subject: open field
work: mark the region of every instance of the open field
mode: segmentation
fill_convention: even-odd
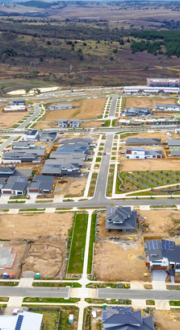
[[[153,318],[155,326],[155,330],[164,330],[168,329],[175,330],[179,330],[180,326],[180,314],[178,309],[176,310],[172,309],[174,310],[169,311],[153,310]]]
[[[135,107],[148,107],[151,109],[153,109],[155,104],[175,104],[176,102],[176,100],[171,98],[151,97],[127,97],[126,100],[125,106],[126,108]]]
[[[122,160],[121,165],[121,169],[122,173],[124,171],[128,172],[130,171],[134,171],[134,169],[138,167],[138,170],[141,171],[157,171],[161,170],[166,171],[175,171],[179,170],[180,166],[180,158],[179,160],[161,159],[147,159],[143,160]]]
[[[86,186],[87,179],[88,178],[83,176],[83,177],[76,178],[66,177],[59,178],[56,184],[55,191],[55,196],[58,195],[65,196],[63,197],[69,196],[67,197],[74,196],[82,196],[83,194],[83,192]]]
[[[95,246],[93,265],[94,276],[99,280],[107,281],[111,281],[124,280],[124,281],[131,280],[145,280],[144,273],[148,273],[148,270],[145,264],[145,255],[144,250],[143,240],[140,238],[136,238],[135,241],[117,242],[110,241],[112,242],[102,241],[100,243],[96,243]],[[150,281],[150,275],[145,279]],[[138,257],[144,258],[143,261]]]
[[[6,128],[10,128],[11,127],[20,121],[26,116],[30,114],[26,111],[20,112],[8,112],[6,113],[1,111],[0,114],[0,129]]]
[[[46,214],[24,215],[20,214],[16,215],[9,215],[7,214],[1,215],[0,220],[1,231],[0,236],[1,239],[8,239],[11,241],[3,242],[4,246],[13,246],[13,253],[17,253],[17,258],[12,270],[5,270],[8,272],[14,272],[16,275],[28,270],[36,272],[40,272],[42,277],[53,277],[59,274],[63,264],[66,248],[66,240],[68,236],[68,230],[72,227],[73,217],[73,213],[68,212],[61,214]],[[29,244],[26,243],[29,239]],[[17,266],[20,262],[20,267]],[[23,254],[24,254],[24,258],[22,259]]]
[[[163,209],[159,210],[154,210],[146,211],[142,210],[138,213],[147,219],[142,219],[142,228],[143,234],[168,236],[172,236],[179,235],[180,233],[180,211],[176,210],[168,210]],[[178,238],[176,244],[180,244],[180,240]]]
[[[116,192],[127,192],[141,190],[151,188],[151,189],[160,187],[172,184],[172,185],[180,183],[180,171],[173,172],[171,171],[134,171],[130,172],[121,172],[120,176],[118,173],[117,179],[117,183]],[[122,180],[123,184],[120,187],[119,175]],[[156,189],[154,189],[153,194],[155,194],[156,193]],[[148,191],[150,195],[153,191]],[[168,190],[168,188],[164,188],[164,190]],[[118,168],[118,172],[119,174],[119,170]],[[174,189],[178,189],[176,188],[174,187]],[[119,185],[120,189],[119,191]]]

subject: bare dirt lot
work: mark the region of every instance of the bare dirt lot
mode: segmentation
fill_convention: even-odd
[[[106,98],[99,98],[95,99],[86,99],[78,101],[68,102],[64,102],[66,103],[70,103],[77,108],[73,109],[65,110],[47,111],[45,118],[41,120],[50,121],[56,121],[60,119],[74,119],[72,118],[81,119],[92,119],[97,118],[100,114],[101,116],[106,100]]]
[[[132,134],[134,135],[127,136],[123,138],[122,137],[122,141],[124,141],[128,138],[133,138],[131,137],[140,138],[148,138],[159,139],[162,141],[160,142],[165,142],[169,139],[175,139],[179,138],[179,135],[174,133],[175,132],[171,132],[170,131],[171,135],[170,137],[166,132],[153,132],[155,133],[143,132],[145,133]]]
[[[0,128],[7,128],[11,127],[16,124],[16,123],[20,121],[27,115],[28,115],[28,112],[10,112],[6,113],[4,112],[0,112]]]
[[[85,122],[80,124],[82,125],[79,125],[83,128],[96,127],[102,127],[102,123],[104,123],[104,121],[89,121]]]
[[[57,214],[59,213],[51,214],[42,213],[44,214],[24,215],[20,214],[16,215],[11,215],[5,214],[0,216],[0,225],[1,229],[0,236],[1,239],[7,239],[11,240],[3,243],[4,246],[13,246],[13,253],[17,253],[17,259],[12,269],[6,271],[10,273],[13,272],[18,276],[23,272],[27,270],[41,273],[41,277],[52,277],[57,276],[62,268],[65,256],[66,246],[66,240],[68,236],[68,231],[72,226],[74,213],[68,212],[67,213]],[[26,240],[30,240],[30,244],[27,244]]]
[[[146,217],[146,220],[142,220],[142,225],[143,233],[146,234],[153,234],[166,236],[170,236],[179,235],[180,233],[180,211],[178,210],[169,210],[164,209],[160,210],[152,210],[146,211],[142,210],[138,213],[144,217]],[[180,245],[180,240],[176,238],[176,243]]]
[[[83,177],[76,178],[66,177],[58,179],[56,184],[55,191],[55,195],[59,195],[64,196],[68,195],[68,197],[71,196],[82,196],[83,194],[83,192],[86,186],[87,179],[88,178],[83,176]]]
[[[153,313],[153,318],[155,326],[155,330],[165,330],[169,329],[174,330],[179,330],[180,328],[180,315],[179,311],[166,311],[154,310]]]
[[[133,242],[129,240],[125,242],[120,241],[119,243],[103,241],[95,244],[94,258],[93,263],[94,276],[99,280],[110,281],[125,280],[123,281],[132,280],[145,280],[149,281],[151,278],[149,274],[148,277],[144,278],[144,273],[149,273],[145,263],[145,255],[143,242],[144,241],[140,238]]]
[[[176,102],[176,100],[171,98],[151,97],[129,97],[131,98],[126,98],[126,108],[133,107],[150,107],[148,108],[153,109],[155,104],[175,104]]]
[[[131,172],[135,170],[133,169],[138,169],[138,171],[143,171],[166,170],[179,170],[180,166],[180,160],[176,160],[160,159],[146,159],[144,160],[122,160],[121,163],[121,171],[131,171]]]

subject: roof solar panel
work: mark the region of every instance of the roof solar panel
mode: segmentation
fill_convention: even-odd
[[[106,320],[108,315],[107,312],[103,311],[102,316],[102,320]],[[16,329],[15,328],[15,330],[16,330]]]
[[[153,249],[156,250],[158,249],[157,241],[155,240],[151,242],[153,243]]]
[[[24,316],[23,315],[19,315],[17,321],[16,325],[15,330],[20,330],[21,328],[22,323]]]
[[[149,243],[149,249],[150,251],[154,249],[153,248],[152,241],[147,242]]]

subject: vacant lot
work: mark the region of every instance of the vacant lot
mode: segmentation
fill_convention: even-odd
[[[171,98],[151,97],[129,97],[131,98],[126,98],[126,108],[133,107],[150,107],[148,108],[153,109],[155,104],[175,104],[176,102],[176,100]]]
[[[146,159],[144,160],[123,160],[121,163],[121,171],[134,171],[134,169],[138,168],[139,171],[147,171],[168,170],[172,170],[174,171],[179,170],[180,166],[180,159],[178,160],[158,159]]]
[[[56,121],[60,119],[74,119],[72,118],[79,119],[92,119],[97,118],[100,114],[101,116],[106,100],[105,98],[98,98],[96,99],[86,99],[78,101],[68,102],[64,102],[67,103],[71,103],[75,109],[64,110],[48,111],[45,118],[45,121]]]
[[[142,239],[136,239],[136,241],[123,241],[117,243],[113,242],[108,242],[96,243],[95,246],[93,265],[94,275],[99,280],[109,281],[122,280],[144,280],[144,273],[149,272],[145,264],[145,257],[143,241]],[[150,280],[150,275],[148,279],[146,276],[146,280]]]
[[[153,234],[166,236],[170,236],[179,235],[180,233],[180,211],[176,210],[162,210],[151,210],[147,211],[141,210],[139,214],[146,218],[142,220],[142,225],[143,233],[148,234]],[[177,243],[178,245],[179,243],[179,239]]]
[[[20,121],[27,115],[28,115],[28,112],[12,112],[4,113],[6,112],[1,112],[0,115],[0,126],[1,130],[3,128],[7,128],[11,127]]]
[[[55,189],[55,195],[60,195],[65,197],[76,196],[82,196],[85,188],[86,187],[87,177],[74,178],[68,177],[63,177],[65,178],[61,178],[58,180],[57,181]]]
[[[155,326],[155,330],[164,330],[168,329],[175,330],[179,330],[180,328],[180,315],[179,310],[166,311],[154,310],[153,313],[153,318]]]
[[[178,137],[178,135],[173,132],[170,132],[172,136],[167,136],[169,135],[165,132],[156,132],[152,133],[146,132],[141,132],[143,133],[133,134],[128,136],[128,133],[124,138],[122,134],[122,140],[125,141],[126,141],[127,138],[148,138],[159,139],[162,141],[160,142],[165,142],[169,139],[177,139]]]
[[[102,123],[104,123],[104,121],[88,121],[81,123],[81,127],[86,128],[92,127],[90,128],[95,127],[102,127]]]
[[[16,275],[20,275],[23,272],[29,270],[29,271],[40,272],[42,277],[53,277],[59,275],[63,265],[66,249],[66,240],[68,236],[68,230],[72,227],[73,217],[73,213],[68,212],[61,214],[50,214],[20,215],[9,215],[5,214],[0,216],[0,226],[1,228],[0,239],[9,239],[9,242],[3,242],[4,246],[14,246],[13,253],[17,253],[18,257],[12,270],[6,272],[15,272]],[[29,240],[29,244],[27,244],[27,240]]]

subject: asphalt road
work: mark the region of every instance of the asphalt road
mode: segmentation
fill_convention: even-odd
[[[95,193],[93,200],[97,200],[96,201],[101,203],[104,198],[105,200],[106,186],[108,177],[109,167],[111,156],[111,152],[113,140],[113,134],[111,134],[107,136],[107,138],[103,153],[105,153],[107,154],[102,156],[102,157],[100,169],[97,181]]]
[[[37,288],[31,287],[33,288],[15,287],[8,287],[0,286],[0,297],[11,296],[30,297],[45,297],[64,298],[69,298],[70,290],[72,289],[68,288],[51,288],[45,287],[41,288]]]
[[[33,115],[28,118],[27,119],[27,120],[22,123],[18,128],[17,130],[19,130],[24,129],[27,125],[31,123],[31,121],[37,117],[40,113],[40,109],[38,104],[34,104],[34,110],[35,110]]]
[[[178,290],[162,290],[158,291],[152,290],[141,290],[121,289],[113,289],[109,288],[111,289],[97,289],[96,296],[97,298],[104,299],[148,299],[167,300],[180,300],[180,295]]]
[[[111,105],[110,109],[109,116],[115,116],[115,112],[117,99],[118,96],[116,95],[117,96],[113,96],[112,99]]]

